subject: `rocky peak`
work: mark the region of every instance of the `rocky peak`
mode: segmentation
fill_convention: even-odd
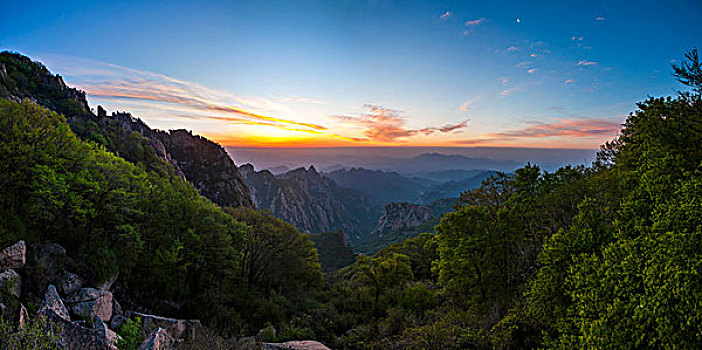
[[[384,211],[379,219],[375,229],[372,234],[381,237],[385,234],[394,231],[419,225],[433,218],[433,213],[431,209],[425,206],[416,204],[401,202],[393,202],[385,206]]]
[[[268,209],[273,215],[294,225],[300,231],[304,233],[315,233],[342,230],[350,233],[354,238],[371,231],[374,222],[367,220],[374,217],[380,213],[380,209],[373,201],[356,191],[339,187],[333,180],[322,175],[312,166],[307,169],[301,167],[279,175],[274,175],[266,170],[256,172],[251,165],[242,167],[242,173],[252,193],[256,206],[262,209]]]
[[[216,203],[225,206],[254,206],[249,189],[235,164],[226,152],[223,147],[201,136],[195,135],[190,131],[179,129],[181,130],[172,130],[168,133],[159,132],[157,136],[163,144],[173,164],[177,166],[184,174],[187,179],[199,190],[201,194]]]

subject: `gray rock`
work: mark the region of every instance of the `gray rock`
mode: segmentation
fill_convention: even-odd
[[[115,300],[113,296],[113,310],[112,315],[113,313],[113,318],[116,316],[123,316],[124,314],[123,308],[121,306],[116,299]]]
[[[22,283],[20,275],[12,269],[8,269],[1,272],[0,275],[0,291],[14,296],[19,298],[21,294],[21,287]]]
[[[7,309],[7,305],[6,307],[3,303],[0,303],[0,316],[4,316]]]
[[[164,329],[159,327],[153,330],[150,334],[138,348],[138,350],[169,350],[174,348],[175,341],[169,336],[168,332]]]
[[[109,328],[107,326],[100,317],[96,315],[93,322],[94,329],[104,336],[106,340],[110,342],[111,344],[116,345],[121,337],[115,332]]]
[[[127,319],[128,318],[122,315],[113,315],[113,316],[110,322],[110,328],[116,330],[118,330],[126,321]]]
[[[23,267],[25,263],[26,247],[25,242],[22,240],[0,251],[0,268],[18,269]]]
[[[74,293],[82,288],[84,283],[84,279],[80,276],[74,273],[68,272],[64,272],[60,285],[61,290],[65,295],[69,295]]]
[[[291,341],[283,343],[263,343],[262,349],[265,350],[331,350],[323,344],[316,341],[304,340],[306,341]]]
[[[99,330],[85,327],[85,322],[69,322],[50,311],[45,317],[49,326],[49,330],[55,334],[62,345],[62,349],[79,350],[117,350],[117,347],[102,334]]]
[[[31,270],[31,274],[27,275],[28,284],[35,293],[40,294],[45,292],[49,284],[53,284],[61,288],[61,284],[65,270],[64,267],[68,259],[65,248],[54,243],[48,244],[33,244],[31,252],[34,258],[32,262]]]
[[[202,326],[199,320],[189,320],[169,318],[130,311],[126,313],[129,318],[137,317],[141,318],[143,329],[149,332],[155,329],[160,328],[164,328],[173,339],[181,339],[194,340]]]
[[[67,298],[66,302],[73,314],[90,319],[92,319],[97,315],[104,320],[108,320],[112,319],[113,301],[112,293],[106,290],[102,290],[93,288],[83,288],[78,291]]]
[[[370,234],[381,238],[386,234],[395,231],[408,228],[422,224],[433,218],[433,214],[430,208],[416,204],[400,202],[393,202],[386,205],[383,213],[378,220],[376,227]]]
[[[40,306],[38,313],[45,315],[50,311],[57,315],[59,317],[65,320],[70,322],[71,320],[68,309],[67,309],[58,293],[53,285],[49,285],[45,297]]]

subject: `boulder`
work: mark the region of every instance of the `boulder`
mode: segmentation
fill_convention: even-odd
[[[73,314],[93,320],[96,315],[105,320],[109,320],[112,318],[113,302],[112,292],[93,288],[82,288],[67,298],[66,302]]]
[[[7,294],[12,295],[19,298],[21,294],[21,287],[22,283],[20,275],[12,269],[8,269],[0,272],[0,292]]]
[[[283,343],[262,343],[262,350],[331,350],[323,344],[316,341],[304,340],[306,341],[291,341]]]
[[[122,315],[113,315],[112,319],[110,321],[110,328],[113,329],[118,330],[126,321],[127,319],[128,318]]]
[[[122,338],[115,332],[109,328],[107,326],[100,317],[96,315],[93,321],[93,328],[103,335],[107,341],[116,346],[118,340]]]
[[[138,350],[169,350],[174,348],[175,342],[169,335],[165,329],[159,327],[152,330],[150,334],[138,348]]]
[[[141,318],[142,324],[142,328],[147,332],[153,331],[154,329],[161,328],[165,329],[171,338],[179,339],[193,340],[202,326],[199,320],[189,320],[169,318],[130,311],[126,314],[130,318],[138,317]]]
[[[62,287],[62,280],[64,276],[65,266],[68,259],[65,248],[54,243],[48,244],[33,244],[31,247],[31,256],[26,267],[27,272],[25,281],[33,292],[40,295],[46,291],[49,284],[54,284],[55,286]]]
[[[25,242],[22,240],[0,251],[0,268],[17,269],[22,268],[24,265],[26,260],[25,256],[26,252],[26,247]]]
[[[65,295],[69,295],[74,293],[82,288],[84,283],[84,279],[80,276],[74,273],[68,272],[64,272],[60,285],[61,290]]]
[[[55,314],[59,317],[65,320],[70,322],[71,320],[68,309],[67,309],[57,291],[54,285],[49,285],[45,297],[40,306],[38,313],[40,314],[47,315],[49,311],[53,312]]]
[[[84,322],[80,323],[69,322],[50,311],[46,316],[50,329],[57,337],[63,349],[78,350],[117,350],[117,347],[102,333],[96,329],[85,327]]]

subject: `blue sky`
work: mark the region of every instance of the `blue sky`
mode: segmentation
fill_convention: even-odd
[[[101,104],[109,110],[128,110],[160,129],[184,127],[224,143],[254,146],[472,145],[593,148],[616,135],[617,127],[645,96],[673,95],[681,87],[670,74],[670,63],[702,43],[702,1],[470,1],[458,2],[334,1],[303,2],[129,1],[86,2],[38,1],[29,6],[20,2],[8,2],[0,14],[0,48],[20,52],[45,63],[52,71],[64,75],[67,82],[87,91],[91,105]]]

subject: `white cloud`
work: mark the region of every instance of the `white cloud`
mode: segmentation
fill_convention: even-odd
[[[578,62],[578,66],[594,66],[598,64],[597,62],[585,60],[582,60]]]
[[[487,20],[483,17],[482,17],[478,19],[465,22],[465,26],[470,27],[474,27],[479,25],[485,22]]]
[[[605,21],[606,19],[606,18],[602,16],[599,16],[595,18],[595,21]]]

